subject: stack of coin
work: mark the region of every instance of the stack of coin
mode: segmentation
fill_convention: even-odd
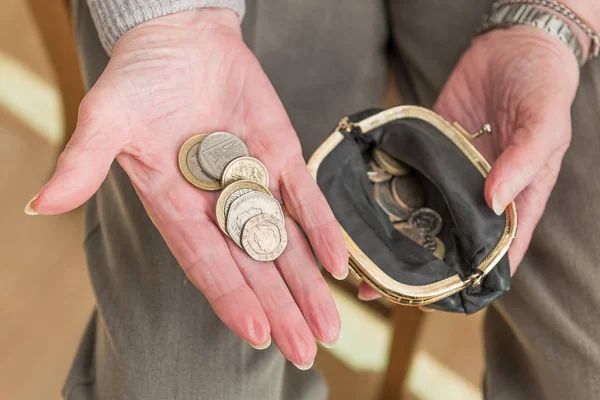
[[[222,190],[216,205],[216,217],[221,230],[254,259],[260,261],[271,261],[280,256],[287,244],[287,235],[284,214],[280,204],[268,190],[269,175],[264,165],[257,159],[249,156],[248,149],[242,140],[229,132],[214,132],[216,133],[196,135],[185,142],[179,151],[179,167],[184,177],[193,185],[205,190]]]
[[[368,162],[367,175],[373,186],[373,198],[382,210],[387,214],[395,229],[410,239],[431,251],[438,259],[445,259],[445,247],[443,242],[436,236],[441,232],[443,224],[441,216],[435,211],[425,207],[425,195],[423,189],[412,168],[398,160],[379,148],[374,148],[372,154],[372,160]]]

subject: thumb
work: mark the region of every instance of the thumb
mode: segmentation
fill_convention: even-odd
[[[523,190],[529,186],[541,170],[543,170],[550,160],[556,156],[562,157],[568,146],[569,140],[568,128],[557,121],[550,115],[543,124],[530,124],[517,129],[512,135],[511,143],[500,155],[494,163],[485,183],[485,193],[486,201],[496,214],[501,215],[505,209]]]
[[[96,192],[107,175],[112,162],[120,150],[121,146],[112,133],[107,133],[100,129],[100,125],[95,119],[86,117],[86,109],[83,102],[80,109],[77,127],[73,135],[58,160],[56,170],[47,184],[29,201],[24,210],[27,215],[49,215],[60,214],[74,209],[82,205]]]

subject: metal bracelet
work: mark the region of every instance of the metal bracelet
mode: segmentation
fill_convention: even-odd
[[[554,0],[501,0],[493,3],[491,15],[484,15],[483,23],[477,31],[477,35],[498,27],[504,27],[517,24],[526,24],[543,29],[567,44],[575,54],[581,66],[587,61],[600,56],[600,38],[597,33],[577,17],[575,13],[564,5]],[[583,59],[582,46],[577,37],[571,30],[569,26],[556,15],[543,12],[540,8],[547,8],[554,11],[567,18],[584,32],[592,40],[587,59]]]

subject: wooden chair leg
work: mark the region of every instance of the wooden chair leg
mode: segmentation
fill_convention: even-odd
[[[401,400],[403,397],[403,393],[405,382],[414,353],[423,314],[417,307],[395,306],[392,311],[391,319],[394,329],[387,370],[385,375],[380,394],[380,400]]]
[[[65,133],[64,138],[64,145],[68,142],[76,126],[79,105],[85,93],[79,66],[75,41],[72,33],[67,0],[28,0],[28,5],[40,31],[54,70],[62,97]]]

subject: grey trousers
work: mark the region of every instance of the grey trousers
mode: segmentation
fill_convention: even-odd
[[[315,371],[300,372],[285,360],[274,345],[265,351],[257,351],[231,333],[218,319],[201,293],[189,283],[145,212],[123,170],[115,162],[108,177],[87,208],[85,248],[97,304],[62,392],[66,399],[261,399],[326,399],[326,387]],[[600,143],[600,60],[583,68],[580,88],[572,111],[574,135],[557,184],[525,260],[513,280],[513,289],[488,310],[485,327],[487,370],[485,386],[488,399],[600,399],[600,251],[598,247],[600,210],[593,205],[600,196],[600,183],[593,173]],[[248,10],[243,26],[245,40],[258,57],[282,99],[299,134],[306,157],[311,154],[341,116],[379,103],[385,83],[386,47],[391,44],[399,57],[397,69],[403,96],[407,102],[431,107],[461,53],[468,47],[474,29],[492,1],[401,0],[396,1],[332,0],[276,1],[248,0]],[[98,78],[108,60],[99,43],[84,0],[75,2],[74,15],[82,64],[88,86]]]

